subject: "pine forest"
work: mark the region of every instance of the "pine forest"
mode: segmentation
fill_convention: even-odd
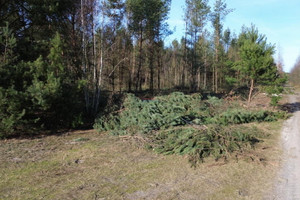
[[[20,0],[0,1],[0,137],[5,138],[21,134],[30,135],[38,132],[91,127],[97,127],[102,130],[113,130],[119,134],[125,133],[129,126],[138,126],[141,132],[165,129],[176,124],[187,124],[193,121],[197,124],[221,124],[242,123],[244,119],[226,118],[219,109],[215,114],[209,103],[197,104],[194,111],[189,107],[195,99],[184,95],[197,93],[202,99],[219,98],[241,94],[246,102],[250,104],[258,90],[266,92],[272,98],[271,102],[275,107],[279,100],[274,94],[282,93],[287,76],[282,70],[281,64],[274,61],[275,45],[268,42],[266,37],[254,24],[241,27],[240,34],[224,28],[224,21],[235,9],[228,7],[225,0],[185,0],[182,16],[185,26],[185,35],[167,44],[167,38],[173,33],[167,22],[169,16],[171,0]],[[118,117],[115,127],[107,128],[104,119],[110,118],[129,101],[137,105],[127,103],[137,112],[146,112],[163,116],[159,119],[150,117],[146,121],[132,125],[130,121],[131,113],[126,125],[119,127],[123,122]],[[242,115],[252,116],[245,121],[262,120],[273,120],[274,113],[262,113],[256,114],[242,110]],[[299,81],[299,61],[291,75],[293,82]],[[155,96],[161,95],[164,103],[152,102]],[[239,112],[232,110],[231,113],[234,117]],[[174,115],[165,117],[164,112]],[[165,102],[170,97],[172,102]],[[140,98],[135,99],[132,94]]]

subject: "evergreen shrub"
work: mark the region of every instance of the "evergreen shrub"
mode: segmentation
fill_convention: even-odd
[[[128,94],[123,104],[124,109],[122,112],[109,114],[108,116],[103,116],[97,119],[95,124],[95,128],[100,131],[110,131],[114,134],[129,134],[128,130],[135,130],[135,133],[140,133],[145,134],[155,130],[166,129],[172,126],[180,126],[188,124],[194,121],[197,123],[201,123],[201,116],[193,110],[195,105],[200,104],[201,99],[201,95],[185,95],[179,92],[175,92],[167,96],[158,97],[154,100],[146,101],[141,100],[132,94]]]
[[[23,117],[25,114],[25,109],[21,109],[20,97],[21,99],[23,95],[19,92],[13,89],[14,88],[5,89],[1,87],[0,88],[0,139],[3,138],[7,137],[14,132],[16,128],[22,124],[23,124]]]
[[[275,121],[280,118],[285,118],[284,113],[280,114],[281,112],[276,113],[264,110],[254,111],[242,109],[228,109],[228,110],[220,114],[209,120],[212,123],[225,125],[232,124],[241,124],[255,122],[268,122]]]
[[[201,100],[201,95],[186,95],[180,92],[176,92],[168,95],[157,97],[152,100],[143,101],[132,94],[127,95],[120,110],[102,116],[97,119],[94,128],[100,131],[107,131],[113,135],[139,135],[145,137],[151,141],[147,146],[148,149],[154,149],[155,152],[165,154],[188,154],[193,158],[197,158],[196,161],[203,161],[204,158],[211,155],[218,159],[222,157],[227,158],[232,152],[241,151],[245,148],[253,147],[262,135],[256,128],[249,128],[239,124],[254,122],[273,121],[286,116],[284,113],[275,113],[268,111],[249,111],[242,108],[233,108],[222,100],[215,97],[209,97],[208,100]]]
[[[183,127],[176,129],[167,130],[163,131],[156,135],[153,146],[154,150],[158,153],[162,153],[167,155],[172,154],[178,154],[183,155],[187,154],[198,157],[202,162],[205,157],[211,156],[210,155],[214,156],[216,160],[222,157],[227,158],[230,153],[237,151],[242,151],[244,147],[252,147],[259,141],[258,136],[263,135],[255,128],[251,128],[243,126],[231,126],[227,127],[218,125],[210,125],[205,129],[198,129],[191,127]]]

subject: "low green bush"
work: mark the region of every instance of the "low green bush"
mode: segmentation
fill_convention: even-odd
[[[182,93],[177,92],[170,95],[159,97],[154,100],[147,101],[143,101],[131,94],[128,94],[123,104],[123,112],[115,112],[107,116],[103,116],[97,119],[94,128],[100,131],[110,131],[114,134],[120,135],[127,134],[132,134],[127,131],[133,130],[137,133],[145,134],[151,131],[170,128],[168,127],[172,126],[176,126],[188,124],[194,121],[200,124],[201,120],[201,116],[193,111],[193,106],[199,104],[201,100],[201,95],[185,95]]]
[[[264,110],[254,111],[242,109],[228,109],[228,110],[208,120],[209,123],[212,123],[225,125],[232,124],[241,124],[255,122],[268,122],[275,121],[281,118],[286,118],[286,113],[284,112],[278,112],[276,113]]]
[[[16,130],[18,126],[22,125],[24,122],[23,117],[25,114],[25,109],[21,109],[20,100],[23,96],[23,93],[21,93],[17,91],[12,88],[6,89],[0,87],[0,139],[5,138],[11,135]]]
[[[201,95],[185,95],[179,92],[176,92],[169,95],[157,97],[153,100],[144,101],[128,93],[123,103],[121,110],[113,112],[108,115],[103,115],[97,119],[94,127],[99,131],[107,131],[113,135],[140,135],[147,138],[151,143],[147,144],[147,148],[154,149],[157,153],[170,154],[188,154],[197,160],[202,160],[206,157],[212,155],[217,159],[223,157],[227,158],[230,153],[243,150],[244,148],[251,147],[260,140],[256,133],[259,131],[238,124],[243,124],[253,122],[273,121],[281,118],[285,118],[286,114],[281,112],[277,113],[262,110],[258,111],[247,110],[241,107],[234,108],[222,100],[215,97],[208,97],[208,100],[201,100]]]
[[[252,147],[259,141],[258,136],[262,135],[255,127],[251,128],[243,126],[231,126],[227,127],[218,125],[210,125],[205,128],[199,129],[191,127],[181,127],[177,129],[174,129],[163,131],[156,135],[154,141],[153,145],[153,149],[158,153],[162,153],[167,155],[172,154],[178,154],[182,155],[187,154],[198,157],[202,162],[205,157],[212,155],[217,160],[222,157],[227,158],[232,152],[239,151],[246,147]]]

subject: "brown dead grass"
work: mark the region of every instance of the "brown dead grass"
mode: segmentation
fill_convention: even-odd
[[[140,148],[134,141],[97,133],[93,130],[68,133],[61,136],[52,136],[34,139],[29,139],[0,141],[0,199],[103,199],[161,199],[165,200],[172,199],[261,199],[267,194],[272,185],[272,181],[278,167],[280,150],[276,146],[280,130],[280,123],[251,124],[266,130],[270,135],[264,142],[259,144],[255,150],[248,152],[250,156],[242,157],[238,161],[233,158],[227,163],[219,162],[209,159],[195,169],[191,167],[186,157],[173,155],[169,156],[158,155],[153,152]]]

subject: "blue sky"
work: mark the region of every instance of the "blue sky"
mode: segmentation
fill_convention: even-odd
[[[261,34],[266,35],[268,42],[276,45],[277,49],[280,53],[284,64],[284,70],[288,72],[294,65],[297,59],[300,55],[300,0],[226,0],[227,7],[235,10],[227,16],[224,23],[224,29],[229,28],[238,35],[243,25],[251,26],[251,23],[255,24]],[[183,17],[184,13],[183,8],[186,0],[172,0],[170,15],[168,22],[172,31],[176,26],[176,31],[174,31],[173,35],[169,36],[167,43],[176,38],[179,40],[184,35],[184,24]],[[211,24],[207,23],[207,28],[211,29]],[[210,0],[210,4],[214,4],[214,0]],[[277,52],[275,56],[277,60]]]

